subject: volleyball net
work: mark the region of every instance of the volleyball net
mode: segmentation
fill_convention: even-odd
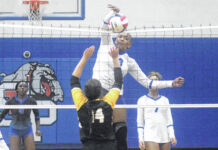
[[[60,25],[58,26],[52,25],[39,25],[35,26],[27,24],[12,24],[0,23],[0,109],[40,109],[42,132],[46,132],[44,140],[40,139],[43,144],[54,143],[72,143],[75,145],[79,143],[79,136],[77,115],[71,94],[70,82],[70,78],[75,67],[86,48],[92,45],[96,47],[95,53],[86,66],[81,77],[81,85],[84,87],[85,82],[92,77],[92,70],[96,59],[102,33],[110,33],[98,27],[86,26]],[[126,31],[131,34],[133,38],[131,48],[127,52],[130,57],[134,58],[142,70],[147,76],[150,71],[156,71],[162,74],[164,80],[172,80],[179,76],[185,77],[185,83],[182,87],[176,88],[168,88],[159,90],[160,95],[166,96],[169,100],[170,105],[137,105],[137,102],[140,97],[147,94],[149,91],[129,75],[124,78],[124,97],[126,101],[125,105],[116,105],[115,108],[127,108],[128,138],[129,147],[137,147],[138,143],[136,118],[138,108],[152,108],[157,107],[161,109],[171,108],[175,127],[175,133],[179,142],[177,147],[218,147],[215,141],[218,140],[215,132],[217,128],[215,119],[218,113],[217,106],[218,94],[217,90],[218,86],[217,74],[218,54],[218,26],[209,25],[189,26],[178,25],[180,26],[142,27],[138,27],[130,28]],[[26,81],[29,86],[28,95],[35,98],[38,105],[35,106],[31,105],[26,106],[14,105],[4,105],[8,100],[16,95],[15,84],[21,80]],[[9,126],[10,116],[0,124],[5,127]],[[7,128],[3,128],[3,133],[7,133]],[[118,34],[111,33],[114,39]],[[70,132],[72,128],[76,129]],[[63,128],[62,132],[58,130]],[[201,135],[205,135],[204,139]],[[54,133],[47,133],[49,131]]]
[[[117,33],[111,33],[111,31],[106,31],[101,29],[101,27],[86,26],[82,25],[77,26],[69,24],[68,25],[64,24],[47,24],[21,23],[23,24],[15,23],[8,23],[3,22],[1,23],[0,24],[1,34],[3,37],[12,36],[14,37],[22,35],[26,37],[51,37],[55,36],[60,37],[58,36],[67,37],[75,37],[82,36],[89,37],[87,36],[94,37],[98,37],[103,33],[110,33],[116,37]],[[175,25],[167,26],[151,26],[145,27],[147,26],[139,27],[132,27],[125,31],[126,32],[131,33],[133,37],[146,37],[144,36],[153,37],[217,37],[217,34],[218,26],[209,24],[210,25],[204,25],[192,26],[194,25],[187,26],[181,25],[173,26]]]

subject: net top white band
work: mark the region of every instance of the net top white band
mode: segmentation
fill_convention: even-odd
[[[139,105],[116,105],[115,108],[151,108],[155,107],[164,108],[218,108],[218,104],[171,104],[169,105]],[[74,109],[76,108],[75,105],[0,105],[0,109]]]
[[[31,29],[38,29],[45,30],[68,31],[88,32],[99,33],[111,33],[111,31],[98,30],[94,30],[90,28],[84,28],[66,27],[52,27],[40,25],[39,26],[29,25],[24,25],[10,24],[6,24],[2,24],[1,22],[0,27],[5,28],[14,28]],[[157,32],[174,31],[178,31],[195,30],[214,29],[218,29],[218,26],[213,26],[209,25],[211,26],[204,26],[188,27],[184,27],[162,28],[142,29],[138,30],[139,29],[132,29],[126,32],[131,33],[136,33],[145,32],[143,33],[150,32]]]

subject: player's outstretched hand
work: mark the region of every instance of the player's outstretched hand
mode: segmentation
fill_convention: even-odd
[[[112,47],[109,52],[109,55],[113,58],[111,59],[115,59],[118,58],[119,50],[118,48],[114,47]]]
[[[173,82],[173,84],[172,82],[173,87],[179,87],[183,85],[184,83],[184,78],[182,77],[177,77]]]
[[[114,12],[115,13],[119,13],[120,11],[121,10],[117,7],[113,5],[109,4],[108,3],[108,8],[112,9]]]
[[[95,46],[92,45],[92,47],[91,45],[88,49],[87,47],[83,54],[83,58],[86,60],[87,60],[92,56],[95,49]]]

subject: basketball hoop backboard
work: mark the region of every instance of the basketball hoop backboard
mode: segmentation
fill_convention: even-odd
[[[45,5],[49,3],[48,2],[47,0],[23,0],[23,4],[25,5],[24,9],[26,10],[26,15],[27,13],[28,19],[32,22],[37,22],[35,23],[39,22],[38,23],[42,20],[42,16],[44,16],[44,12],[46,9]]]
[[[42,18],[42,20],[83,20],[85,17],[85,0],[38,0],[42,2],[39,7],[41,7],[45,1],[47,1],[46,6],[43,11]],[[31,1],[29,0],[1,0],[0,3],[0,20],[28,20],[28,16],[25,9],[24,5],[28,5],[28,1]]]

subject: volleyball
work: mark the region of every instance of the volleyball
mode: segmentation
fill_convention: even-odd
[[[126,16],[124,15],[118,14],[114,14],[116,15],[111,16],[109,20],[108,21],[109,29],[116,33],[118,33],[122,32],[126,29],[128,25],[128,21]]]

